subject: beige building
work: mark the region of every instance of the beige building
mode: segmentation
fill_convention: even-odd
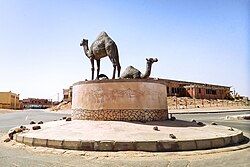
[[[0,92],[0,108],[7,109],[20,109],[20,107],[19,94],[12,93],[11,91],[9,92]]]
[[[70,102],[72,101],[72,86],[70,86],[69,89],[63,89],[63,101]]]

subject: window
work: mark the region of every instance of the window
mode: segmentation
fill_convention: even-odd
[[[176,91],[177,94],[181,93],[180,92],[180,88],[177,88]]]
[[[201,93],[201,89],[199,87],[199,93]]]
[[[206,89],[206,94],[210,94],[215,95],[217,94],[216,90],[208,89]]]

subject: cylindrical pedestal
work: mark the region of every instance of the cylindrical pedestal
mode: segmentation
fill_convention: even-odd
[[[73,95],[72,102],[73,116],[72,114],[73,119],[92,120],[108,120],[131,121],[150,121],[163,120],[168,119],[167,101],[167,97],[166,86],[162,84],[153,81],[143,80],[124,80],[112,80],[90,81],[83,81],[73,84]]]

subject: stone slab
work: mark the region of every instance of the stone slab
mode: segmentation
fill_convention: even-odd
[[[226,145],[225,140],[222,138],[214,138],[216,139],[212,139],[211,142],[212,148],[218,148],[222,147]]]
[[[136,150],[139,151],[158,151],[157,148],[157,141],[137,141],[135,142],[136,148]]]
[[[196,141],[195,140],[192,140],[188,141],[180,141],[178,142],[178,146],[179,148],[177,149],[181,150],[185,150],[183,151],[190,150],[196,150],[197,148]]]
[[[135,143],[136,142],[130,141],[115,141],[113,150],[116,151],[131,151],[136,150]]]

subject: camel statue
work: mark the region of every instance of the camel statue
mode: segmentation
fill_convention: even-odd
[[[107,56],[109,57],[113,65],[113,75],[112,79],[115,79],[116,67],[118,72],[118,77],[120,77],[120,72],[121,66],[120,66],[118,50],[117,46],[113,40],[108,36],[106,32],[101,32],[97,38],[92,44],[89,50],[88,44],[88,40],[84,38],[80,44],[80,46],[83,46],[84,52],[86,56],[90,59],[91,64],[92,78],[93,81],[94,77],[94,60],[96,60],[97,64],[97,75],[96,79],[99,79],[100,65],[100,59]]]
[[[155,58],[150,58],[145,60],[147,61],[146,68],[146,72],[143,74],[137,69],[132,66],[128,66],[123,73],[122,72],[121,78],[138,79],[144,79],[149,78],[149,77],[151,73],[152,64],[155,62],[159,61],[158,60],[157,58],[153,59]]]

